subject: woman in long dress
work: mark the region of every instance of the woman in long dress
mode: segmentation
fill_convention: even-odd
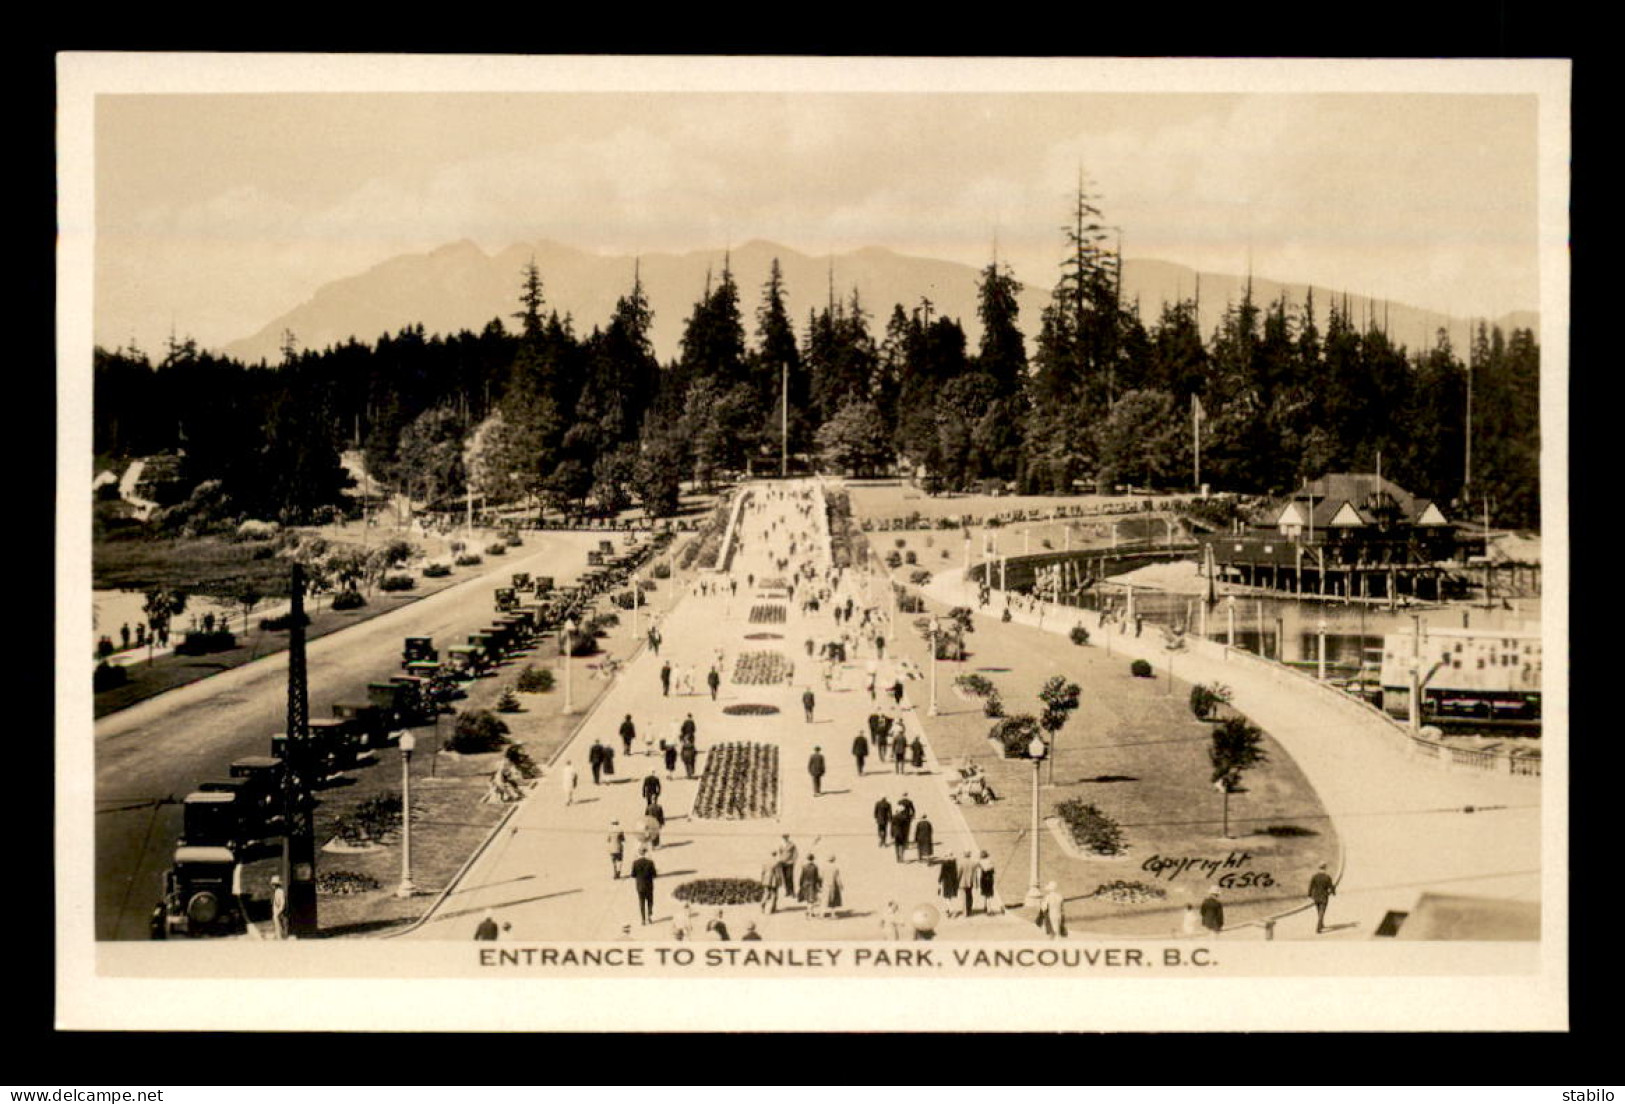
[[[842,879],[834,855],[827,860],[827,865],[823,872],[819,906],[819,915],[826,918],[837,915],[844,903]]]

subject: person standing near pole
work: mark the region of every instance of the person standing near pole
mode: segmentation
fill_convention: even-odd
[[[1317,918],[1316,934],[1324,931],[1325,914],[1331,897],[1336,891],[1335,885],[1327,870],[1326,864],[1322,863],[1312,877],[1308,889],[1308,895],[1315,907]]]

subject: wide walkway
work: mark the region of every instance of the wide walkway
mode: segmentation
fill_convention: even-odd
[[[1168,651],[1161,633],[1149,626],[1140,638],[1124,623],[1108,625],[1114,654],[1151,661],[1157,678],[1175,677],[1183,684],[1220,682],[1234,690],[1233,704],[1281,744],[1303,770],[1335,824],[1344,848],[1339,887],[1328,913],[1329,932],[1317,936],[1313,910],[1307,907],[1277,921],[1275,939],[1370,938],[1389,910],[1411,911],[1422,892],[1528,901],[1541,900],[1541,781],[1449,772],[1433,762],[1412,756],[1381,719],[1298,676],[1209,642],[1190,640],[1181,651]],[[1099,614],[1051,605],[1032,610],[1019,601],[1012,604],[1013,630],[1064,633],[1080,622],[1091,633],[1090,647],[1105,645]],[[923,592],[939,603],[971,607],[985,620],[998,621],[1004,599],[995,589],[990,607],[980,611],[975,592],[957,568],[937,574]],[[1224,938],[1264,938],[1261,926],[1226,932]]]
[[[807,650],[841,633],[830,611],[850,597],[859,612],[868,605],[862,577],[833,578],[821,494],[816,483],[754,484],[739,518],[739,546],[727,570],[714,573],[661,619],[661,650],[640,649],[533,791],[409,938],[468,939],[486,909],[505,925],[504,940],[595,940],[671,938],[687,923],[702,941],[717,907],[698,908],[691,920],[671,892],[686,881],[717,877],[756,879],[786,833],[799,850],[798,869],[811,853],[825,872],[833,859],[844,884],[844,907],[836,918],[810,918],[803,904],[781,901],[777,913],[741,905],[721,910],[733,940],[753,922],[765,940],[886,938],[887,905],[895,901],[900,921],[925,904],[939,905],[936,868],[878,844],[872,809],[879,798],[908,796],[935,827],[937,854],[981,851],[945,789],[941,769],[928,747],[923,771],[901,773],[872,756],[859,776],[850,749],[872,712],[885,711],[884,689],[898,672],[863,642],[825,685],[823,667]],[[708,748],[725,741],[762,742],[780,749],[780,809],[776,819],[696,819],[691,810]],[[608,840],[614,821],[628,834],[625,870],[630,870],[642,824],[642,781],[651,772],[660,780],[667,824],[653,858],[658,870],[653,925],[641,925],[633,882],[612,877]],[[990,917],[978,914],[939,921],[937,933],[949,939],[1031,939],[1037,931],[1016,912]],[[667,777],[657,746],[691,713],[698,729],[696,779]],[[770,685],[735,682],[739,657],[748,653],[776,654],[793,668],[793,678]],[[615,776],[595,787],[586,761],[594,739],[616,748]],[[1000,897],[1018,908],[1025,889],[1024,871],[999,871]],[[829,764],[820,795],[815,798],[806,763],[817,746]],[[633,755],[623,756],[617,729],[630,714],[640,734]],[[815,578],[798,578],[793,601],[762,583],[792,578],[804,563]],[[907,690],[897,713],[912,737],[921,731]],[[828,585],[835,593],[815,611],[802,609],[804,598]],[[772,705],[773,715],[728,715],[727,706]],[[722,683],[715,701],[706,686],[706,673],[720,658]],[[783,609],[784,621],[750,621],[757,606]],[[663,695],[659,669],[669,661],[675,670],[672,693]],[[562,781],[568,762],[580,781],[570,801]],[[801,695],[810,687],[815,699],[813,721],[804,719]],[[877,696],[870,700],[867,666],[877,662]],[[884,618],[885,595],[876,587],[873,614]],[[692,691],[681,685],[684,671],[692,670]],[[904,675],[916,699],[922,684]]]

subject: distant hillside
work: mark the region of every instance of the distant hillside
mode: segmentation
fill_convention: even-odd
[[[318,287],[309,300],[221,351],[248,362],[278,360],[282,334],[291,330],[301,348],[321,349],[354,337],[366,343],[417,322],[432,334],[478,329],[498,316],[512,329],[521,269],[533,256],[542,274],[547,307],[572,316],[579,336],[604,323],[633,280],[634,258],[596,255],[550,241],[516,245],[490,256],[466,240],[425,253],[399,256],[359,274]],[[824,307],[831,291],[845,302],[856,286],[877,340],[896,303],[910,309],[928,297],[936,315],[960,318],[973,351],[981,331],[976,316],[976,268],[959,263],[903,255],[877,246],[839,255],[813,256],[757,239],[730,251],[727,261],[741,290],[741,310],[748,334],[754,336],[756,308],[773,259],[779,259],[792,317],[801,332],[810,311]],[[662,362],[677,356],[683,325],[704,289],[708,270],[714,279],[725,263],[722,250],[673,254],[647,254],[636,260],[654,313],[653,340]],[[1130,258],[1124,261],[1124,300],[1138,303],[1147,325],[1154,324],[1163,304],[1196,294],[1198,274],[1185,266],[1158,260]],[[1466,339],[1470,322],[1404,305],[1349,296],[1354,317],[1384,319],[1395,341],[1413,347],[1432,343],[1436,328],[1448,326],[1459,349]],[[1204,334],[1210,334],[1228,304],[1240,297],[1244,279],[1233,275],[1200,274],[1201,321]],[[1055,276],[1047,273],[1043,282],[1029,282],[1020,299],[1020,327],[1032,343]],[[1289,303],[1302,303],[1305,289],[1255,276],[1254,299],[1267,304],[1287,289]],[[1536,314],[1520,313],[1491,321],[1503,328],[1539,326]],[[1321,328],[1335,292],[1317,287],[1314,292]]]

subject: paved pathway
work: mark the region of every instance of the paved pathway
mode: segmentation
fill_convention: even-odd
[[[1168,652],[1161,633],[1151,629],[1138,638],[1111,624],[1111,646],[1116,655],[1149,659],[1161,679],[1172,675],[1186,684],[1221,682],[1234,690],[1234,705],[1285,747],[1310,781],[1336,826],[1344,849],[1339,889],[1328,912],[1328,932],[1317,937],[1313,909],[1307,907],[1279,921],[1273,934],[1276,939],[1369,938],[1389,910],[1409,911],[1423,891],[1538,902],[1541,890],[1541,786],[1538,781],[1446,771],[1434,762],[1412,756],[1381,719],[1299,677],[1243,655],[1226,656],[1223,646],[1192,639],[1184,651]],[[1049,605],[1042,616],[1017,604],[1011,612],[1016,631],[1066,632],[1080,622],[1091,632],[1091,647],[1104,644],[1099,614]],[[939,573],[924,590],[934,601],[978,609],[975,595],[958,569]],[[1248,927],[1225,933],[1224,938],[1264,938],[1262,927]],[[997,590],[992,605],[980,615],[993,621],[1003,607]]]
[[[756,878],[784,832],[799,848],[798,867],[811,852],[822,866],[834,855],[845,885],[845,909],[836,919],[810,919],[800,903],[785,903],[771,916],[751,905],[726,908],[724,920],[736,941],[751,921],[767,939],[881,939],[887,902],[896,901],[904,918],[920,904],[937,903],[936,868],[878,845],[871,809],[882,794],[896,801],[905,791],[936,827],[936,853],[981,851],[947,793],[940,767],[928,750],[924,773],[899,774],[872,757],[859,777],[849,748],[878,705],[867,694],[868,647],[850,655],[828,690],[804,643],[837,635],[830,602],[810,614],[799,609],[809,583],[800,585],[783,624],[751,624],[751,605],[770,602],[758,585],[765,578],[786,577],[804,560],[821,573],[830,565],[821,494],[813,483],[752,485],[753,500],[740,516],[740,547],[727,570],[711,575],[712,593],[687,595],[663,620],[660,655],[644,648],[626,667],[534,790],[409,938],[468,939],[486,908],[510,926],[504,940],[599,940],[619,938],[625,925],[636,939],[670,939],[686,916],[671,892],[680,884],[701,877]],[[721,741],[748,740],[776,744],[780,750],[781,806],[777,819],[701,820],[690,813],[699,780],[666,777],[658,755],[621,755],[617,728],[630,713],[640,735],[657,745],[690,712],[697,725],[701,773],[707,748]],[[615,820],[629,834],[626,869],[630,868],[642,819],[641,780],[652,770],[659,775],[668,823],[653,858],[658,868],[654,925],[641,926],[632,881],[612,878],[607,842]],[[993,917],[943,919],[937,930],[945,938],[1033,938],[1036,930],[1015,912]],[[794,682],[765,686],[734,683],[735,659],[743,650],[780,652],[794,665]],[[616,776],[595,787],[587,767],[587,752],[594,738],[616,747]],[[694,692],[662,696],[659,671],[664,660],[694,669]],[[821,796],[815,798],[805,765],[815,745],[822,748],[829,766]],[[1023,870],[1000,870],[1001,897],[1017,907],[1025,890]],[[727,716],[725,706],[757,702],[779,708],[772,717]],[[722,688],[713,702],[704,678],[719,649],[723,650]],[[798,499],[775,497],[788,485],[812,492],[810,517],[797,512]],[[864,605],[863,582],[847,574],[836,595]],[[564,763],[573,764],[581,780],[570,804],[561,783]],[[899,711],[911,737],[920,729],[907,693]],[[810,685],[816,699],[813,723],[804,720],[800,695]],[[710,939],[703,926],[718,910],[697,909],[693,937]],[[894,668],[882,661],[879,682],[884,686]],[[773,564],[774,557],[790,557],[790,571]],[[922,683],[911,681],[913,698],[923,698]],[[780,639],[746,639],[765,632]]]

